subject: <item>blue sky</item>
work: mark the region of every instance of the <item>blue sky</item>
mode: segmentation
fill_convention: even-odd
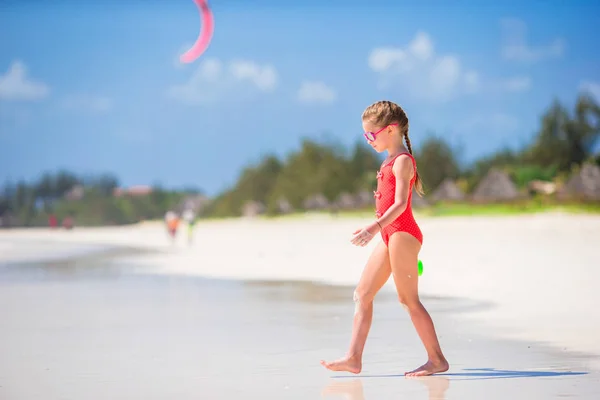
[[[541,114],[555,97],[570,106],[583,87],[600,97],[600,55],[597,42],[600,32],[600,6],[591,1],[507,1],[499,2],[451,1],[402,1],[398,0],[342,1],[211,0],[216,30],[209,48],[194,64],[180,65],[177,57],[194,42],[201,24],[193,0],[149,1],[26,1],[5,0],[0,2],[0,175],[0,181],[35,178],[43,172],[66,168],[82,174],[108,172],[116,174],[124,186],[159,182],[168,187],[196,186],[212,195],[232,184],[243,166],[257,161],[266,152],[282,156],[298,148],[301,137],[322,138],[326,135],[349,146],[361,137],[360,113],[369,103],[384,98],[401,103],[410,117],[412,143],[416,148],[431,131],[443,136],[462,149],[459,157],[466,162],[505,146],[515,147],[528,142],[538,127]]]

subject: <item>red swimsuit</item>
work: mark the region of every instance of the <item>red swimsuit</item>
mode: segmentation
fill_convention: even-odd
[[[376,215],[378,219],[394,204],[395,200],[396,179],[392,171],[393,164],[399,156],[405,155],[411,158],[413,165],[414,171],[416,171],[416,163],[414,157],[409,153],[400,153],[386,164],[381,167],[380,171],[377,172],[377,191],[373,192],[376,200]],[[391,235],[396,232],[406,232],[415,237],[421,244],[423,241],[423,236],[421,231],[413,216],[411,205],[413,187],[416,180],[416,173],[414,173],[410,181],[407,205],[405,210],[402,214],[389,224],[383,227],[381,231],[381,236],[387,247]]]

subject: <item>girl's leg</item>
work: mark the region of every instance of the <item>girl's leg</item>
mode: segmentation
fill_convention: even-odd
[[[373,301],[376,294],[387,281],[391,274],[391,270],[387,246],[382,241],[376,247],[368,260],[359,282],[354,293],[355,310],[352,334],[349,349],[345,357],[335,361],[329,362],[321,360],[321,364],[327,368],[334,371],[345,371],[355,373],[359,373],[362,368],[362,356],[367,337],[371,326],[373,311]]]
[[[425,347],[428,357],[428,362],[416,369],[405,374],[409,376],[421,376],[448,371],[449,365],[441,350],[431,317],[420,301],[418,293],[418,256],[421,246],[417,239],[405,232],[395,232],[389,239],[389,253],[394,280],[400,301],[407,310],[418,334]]]

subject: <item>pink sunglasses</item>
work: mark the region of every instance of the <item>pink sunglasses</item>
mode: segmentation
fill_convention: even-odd
[[[394,123],[385,126],[376,132],[366,132],[363,134],[367,141],[372,142],[374,142],[375,141],[378,134],[390,126],[394,126],[398,125],[398,123]]]

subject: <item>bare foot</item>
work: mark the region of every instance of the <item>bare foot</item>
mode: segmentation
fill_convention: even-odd
[[[418,368],[412,371],[405,373],[405,376],[426,376],[447,371],[449,368],[448,362],[444,359],[435,362],[430,360]]]
[[[350,372],[354,374],[360,373],[362,369],[362,363],[360,359],[354,357],[345,358],[341,359],[331,362],[329,362],[322,360],[320,362],[324,367],[332,371],[341,371]]]

